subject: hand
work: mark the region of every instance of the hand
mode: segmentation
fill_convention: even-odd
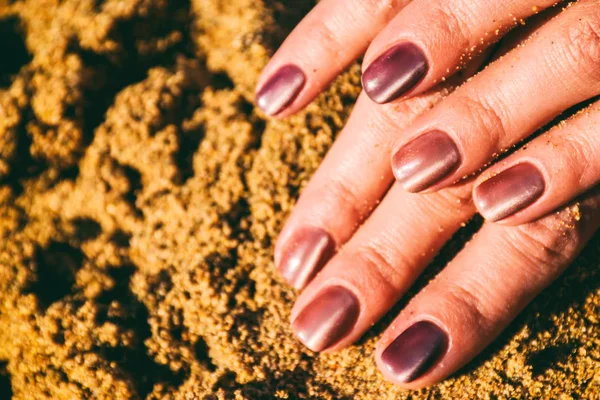
[[[354,342],[396,303],[450,237],[478,211],[488,220],[478,234],[440,274],[412,300],[381,337],[375,356],[386,379],[411,389],[433,384],[457,370],[491,342],[532,298],[560,275],[600,225],[600,163],[600,104],[595,103],[566,122],[557,125],[476,177],[477,172],[501,153],[525,139],[566,110],[600,94],[600,3],[582,0],[563,9],[554,8],[529,20],[527,26],[502,42],[505,49],[516,38],[522,42],[453,92],[462,79],[455,71],[481,63],[481,53],[521,21],[553,5],[555,1],[472,1],[425,0],[399,1],[323,0],[296,28],[266,68],[258,85],[257,102],[268,115],[287,116],[301,109],[364,50],[363,92],[343,132],[302,194],[275,247],[276,264],[288,282],[302,291],[292,311],[293,331],[306,346],[315,351],[335,351]]]

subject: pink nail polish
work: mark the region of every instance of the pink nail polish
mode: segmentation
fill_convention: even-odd
[[[305,287],[333,256],[336,248],[335,243],[329,234],[320,228],[306,227],[298,230],[290,237],[284,246],[278,268],[283,277],[290,285],[299,290]]]
[[[461,157],[458,149],[456,145],[449,135],[441,131],[433,131],[424,134],[412,140],[397,151],[393,157],[392,162],[392,166],[395,177],[405,190],[412,192],[420,192],[432,186],[447,177],[457,169],[461,161]]]
[[[278,114],[291,104],[300,92],[304,86],[306,79],[304,72],[298,67],[290,64],[282,67],[272,75],[266,83],[261,87],[256,96],[256,101],[258,105],[267,115],[272,116]]]
[[[514,166],[483,182],[474,189],[474,201],[478,209],[487,220],[494,221],[498,221],[508,217],[524,209],[532,204],[540,198],[544,192],[546,187],[544,178],[540,171],[532,163],[522,163]]]
[[[340,286],[333,286],[322,290],[313,301],[306,306],[292,323],[292,327],[295,334],[304,345],[310,349],[317,352],[323,351],[338,342],[350,332],[354,326],[359,316],[360,308],[358,300],[352,292],[345,288]]]
[[[419,47],[411,43],[403,43],[392,47],[386,51],[370,64],[362,76],[362,81],[365,92],[374,102],[381,104],[390,102],[406,93],[415,87],[425,76],[429,68],[426,57]]]
[[[412,325],[391,342],[381,355],[381,360],[385,366],[392,374],[398,382],[406,383],[411,382],[420,377],[438,362],[441,357],[446,351],[448,344],[448,339],[445,332],[432,322],[426,321],[421,321]]]

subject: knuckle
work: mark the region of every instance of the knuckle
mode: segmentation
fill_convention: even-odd
[[[409,261],[399,252],[392,249],[393,246],[388,246],[377,243],[369,243],[363,245],[356,249],[355,254],[358,259],[365,263],[369,270],[376,273],[380,281],[386,283],[391,286],[394,290],[399,291],[407,280],[407,274],[409,270]]]
[[[358,0],[352,5],[355,5],[362,11],[361,15],[372,16],[383,16],[385,20],[392,16],[396,14],[397,12],[406,1],[404,0]]]
[[[432,7],[432,14],[433,20],[439,25],[441,25],[439,31],[444,35],[444,39],[442,43],[447,43],[447,38],[451,36],[453,44],[456,48],[469,48],[471,44],[471,40],[472,36],[470,27],[471,25],[461,13],[459,8],[452,3],[444,2],[440,3],[437,7]]]
[[[311,24],[305,31],[310,39],[308,42],[319,45],[316,47],[323,49],[328,52],[331,60],[337,60],[345,52],[347,47],[339,33],[339,28],[332,25],[335,21],[331,19],[326,19],[324,20],[318,20]]]
[[[344,215],[346,215],[349,220],[358,221],[362,221],[368,213],[368,211],[364,205],[365,204],[364,200],[359,199],[356,189],[350,185],[346,179],[334,179],[329,182],[325,191],[330,199],[329,203],[337,205]]]
[[[466,110],[466,114],[470,120],[474,123],[478,131],[485,132],[486,141],[490,149],[499,150],[502,146],[503,141],[507,139],[507,135],[510,130],[507,125],[511,119],[508,114],[508,108],[498,99],[493,100],[488,98],[482,98],[478,96],[470,95],[465,95],[461,100],[462,105]]]
[[[441,87],[437,87],[438,90],[430,91],[426,93],[417,95],[409,98],[391,102],[389,104],[379,105],[376,110],[385,120],[389,122],[389,126],[393,129],[405,129],[419,116],[431,109],[451,92],[453,88]]]
[[[571,138],[565,143],[563,153],[568,159],[568,166],[570,170],[569,179],[575,181],[579,186],[589,174],[594,174],[596,170],[595,166],[597,161],[594,157],[594,151],[590,149],[595,149],[595,144],[593,139],[587,135],[578,135]]]
[[[516,255],[522,259],[527,261],[527,265],[534,269],[534,275],[538,275],[535,271],[544,271],[553,274],[560,272],[576,252],[583,239],[582,232],[579,222],[579,212],[576,206],[566,208],[554,214],[534,222],[517,226],[508,231],[509,244]]]
[[[566,54],[566,60],[579,71],[584,74],[584,78],[591,78],[594,80],[600,80],[600,7],[597,5],[585,4],[583,10],[575,23],[568,24],[566,28],[566,34],[564,35],[566,43],[564,51]]]
[[[453,313],[452,317],[457,319],[470,326],[476,327],[472,331],[477,333],[488,332],[493,328],[494,324],[500,317],[501,310],[493,306],[493,301],[487,301],[484,299],[491,299],[491,297],[479,292],[475,287],[467,287],[464,282],[461,284],[457,284],[449,286],[446,291],[446,297],[445,299],[448,303],[448,307],[443,308]]]

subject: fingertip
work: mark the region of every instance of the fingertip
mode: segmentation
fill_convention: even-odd
[[[300,226],[292,232],[284,240],[280,246],[281,250],[276,253],[276,266],[279,272],[288,284],[299,291],[306,287],[313,278],[329,261],[334,255],[336,251],[336,243],[332,236],[326,231],[318,227],[308,226]]]
[[[288,109],[300,94],[305,86],[307,80],[306,75],[302,69],[296,65],[292,64],[286,64],[275,70],[257,90],[255,97],[256,104],[266,115],[271,117],[276,116]]]
[[[440,324],[427,319],[417,319],[416,322],[409,323],[408,327],[394,337],[395,332],[386,333],[384,346],[380,341],[376,354],[376,362],[379,369],[387,380],[395,384],[406,388],[415,389],[424,387],[436,382],[432,378],[430,373],[439,366],[449,348],[450,339],[446,329],[442,328]]]
[[[296,337],[309,349],[316,352],[336,349],[341,341],[351,333],[359,318],[361,310],[360,302],[352,290],[340,285],[330,285],[319,290],[309,303],[304,305],[297,315],[292,319],[292,329]]]
[[[364,90],[368,97],[377,104],[383,104],[388,103],[408,94],[425,78],[429,69],[429,64],[423,51],[415,44],[408,42],[402,42],[391,47],[380,55],[373,61],[369,65],[364,71],[361,78]]]
[[[498,222],[510,218],[534,205],[544,194],[547,185],[544,175],[534,163],[523,161],[503,170],[478,184],[473,190],[474,204],[485,219],[491,222]]]

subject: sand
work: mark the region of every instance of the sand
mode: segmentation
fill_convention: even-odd
[[[427,390],[411,393],[384,383],[371,358],[375,341],[394,311],[357,344],[335,355],[317,355],[303,348],[292,336],[287,319],[296,294],[285,286],[273,268],[272,248],[285,217],[347,118],[360,88],[358,65],[352,67],[302,113],[284,121],[267,121],[253,105],[253,90],[260,70],[291,28],[314,5],[312,1],[238,0],[31,0],[20,1],[0,0],[0,287],[0,399],[296,399],[565,398],[600,398],[600,237],[596,237],[563,278],[542,294],[487,351],[449,380]],[[481,223],[475,220],[454,237],[415,290],[452,257]]]

